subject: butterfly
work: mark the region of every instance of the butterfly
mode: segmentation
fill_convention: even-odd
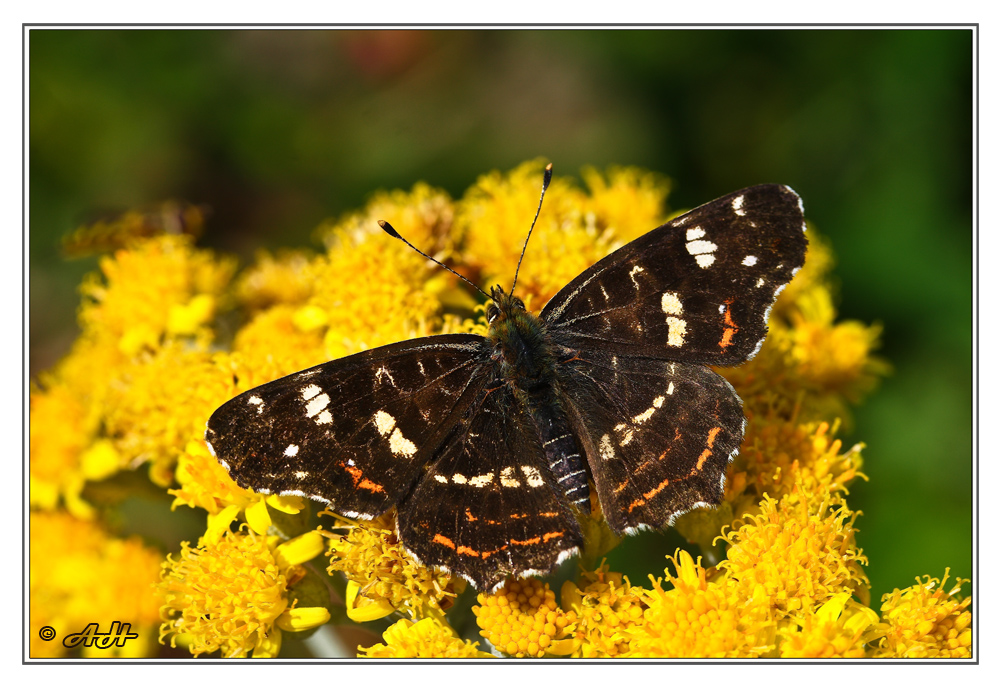
[[[735,366],[755,356],[766,338],[768,313],[777,296],[804,263],[807,242],[801,198],[786,185],[759,185],[734,192],[675,218],[607,255],[562,288],[535,316],[518,297],[492,286],[486,308],[488,335],[444,334],[391,344],[312,367],[240,394],[213,412],[205,432],[209,448],[240,486],[265,494],[298,495],[328,503],[333,511],[353,519],[373,519],[395,507],[397,536],[408,553],[424,565],[445,569],[482,589],[495,589],[509,576],[543,575],[579,552],[584,540],[579,519],[589,513],[594,492],[608,527],[617,535],[670,527],[679,514],[722,501],[726,469],[742,442],[745,425],[742,402],[731,385],[708,366]]]

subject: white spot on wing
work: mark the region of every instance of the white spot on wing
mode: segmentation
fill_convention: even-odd
[[[448,482],[448,478],[446,476],[439,474],[435,474],[433,477],[437,482],[446,484]]]
[[[671,381],[668,386],[667,391],[667,395],[672,395],[674,391],[674,383]]]
[[[467,482],[471,485],[475,487],[482,487],[492,482],[494,478],[494,474],[491,472],[486,474],[473,477]]]
[[[702,268],[707,268],[711,266],[714,262],[714,256],[710,254],[702,254],[695,257],[697,264]]]
[[[388,378],[389,382],[395,387],[396,385],[394,379],[385,366],[381,366],[376,373],[376,381],[380,383],[382,382],[383,377]]]
[[[306,406],[306,416],[310,418],[316,415],[328,406],[330,399],[327,394],[324,393],[309,400]]]
[[[686,239],[689,243],[699,239],[705,236],[705,231],[700,227],[695,227],[686,231]]]
[[[678,295],[676,292],[664,292],[661,299],[661,307],[664,313],[668,315],[679,315],[683,313],[683,308]]]
[[[299,451],[299,445],[291,444],[284,450],[284,455],[289,457],[293,457],[297,455]]]
[[[515,488],[520,487],[521,484],[519,480],[514,477],[514,469],[511,465],[504,468],[501,472],[500,481],[501,479],[501,485],[505,487]]]
[[[736,215],[740,216],[744,216],[747,212],[742,208],[745,196],[741,195],[732,200],[732,207]]]
[[[629,274],[637,290],[641,287],[636,280],[635,275],[645,271],[641,266],[635,264]]]
[[[452,482],[459,484],[466,484],[469,480],[462,474],[457,473],[452,476]]]
[[[743,259],[742,264],[745,266],[754,266],[758,261],[757,257],[752,255],[748,255]]]
[[[407,457],[411,457],[416,453],[417,449],[416,445],[411,441],[404,437],[397,426],[393,431],[389,439],[390,451],[396,455],[402,455]]]
[[[327,410],[323,410],[315,419],[315,423],[320,424],[330,424],[332,421],[332,417],[331,413]]]
[[[691,241],[686,244],[686,248],[691,255],[705,254],[714,252],[717,248],[717,245],[709,241],[701,240],[697,240],[695,241]]]
[[[599,445],[599,451],[601,458],[607,461],[614,458],[614,449],[609,435],[605,434],[601,438]]]
[[[684,342],[684,336],[686,333],[686,321],[672,316],[666,319],[668,327],[668,345],[678,347],[683,346]]]
[[[525,476],[530,487],[538,487],[543,486],[544,482],[537,468],[532,466],[522,465],[521,469]]]
[[[395,418],[389,414],[381,410],[379,410],[374,416],[374,420],[377,429],[380,435],[385,436],[391,432],[395,426],[396,422]]]
[[[633,421],[638,424],[644,423],[645,421],[649,420],[655,412],[657,410],[652,406],[645,411],[633,417]]]
[[[302,388],[301,391],[302,398],[304,401],[308,401],[319,394],[322,391],[320,387],[314,384]]]

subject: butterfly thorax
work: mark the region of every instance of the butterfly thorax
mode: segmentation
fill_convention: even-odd
[[[489,322],[489,338],[493,346],[495,360],[499,365],[499,373],[503,379],[512,381],[520,391],[527,392],[550,385],[554,379],[553,373],[555,361],[544,323],[540,318],[526,310],[523,302],[518,298],[507,294],[499,287],[493,287],[493,302],[487,306],[487,315]]]
[[[499,286],[492,290],[493,302],[487,306],[487,317],[490,323],[489,338],[493,346],[494,360],[498,365],[497,377],[511,385],[514,396],[531,417],[548,467],[569,503],[583,512],[589,512],[589,488],[580,450],[577,445],[561,404],[556,371],[556,356],[544,322],[537,316],[528,312],[519,298],[504,293]]]

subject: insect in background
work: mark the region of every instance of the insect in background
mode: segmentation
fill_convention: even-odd
[[[536,315],[528,312],[519,298],[494,285],[487,296],[488,335],[448,334],[403,341],[318,365],[245,392],[220,407],[209,420],[205,441],[238,485],[265,494],[300,495],[328,503],[333,511],[355,519],[372,519],[395,507],[397,533],[405,549],[424,565],[445,568],[481,589],[493,589],[507,577],[546,574],[582,548],[581,515],[589,513],[593,490],[610,529],[617,534],[669,527],[680,513],[721,502],[726,468],[742,442],[745,423],[741,400],[730,384],[707,366],[735,366],[755,356],[765,339],[770,306],[804,261],[807,241],[801,200],[787,185],[760,185],[734,192],[671,220],[606,256],[563,287]],[[388,223],[380,223],[389,234],[405,241]],[[546,170],[542,198],[551,176],[551,164]]]

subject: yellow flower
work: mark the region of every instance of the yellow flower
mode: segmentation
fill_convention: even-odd
[[[842,496],[832,495],[816,502],[808,501],[802,493],[793,492],[778,501],[766,496],[760,505],[760,515],[747,515],[743,526],[727,533],[721,538],[729,544],[727,559],[719,564],[744,599],[752,599],[769,607],[777,620],[826,601],[843,591],[856,594],[866,602],[869,584],[861,567],[867,560],[856,545],[853,524],[857,514],[849,510]]]
[[[208,335],[208,330],[202,327],[214,308],[214,299],[228,283],[235,268],[235,260],[218,260],[210,251],[194,249],[190,236],[159,236],[116,252],[113,257],[103,257],[99,263],[104,280],[95,274],[89,275],[81,288],[86,299],[80,313],[81,326],[86,331],[98,331],[115,341],[126,355],[136,355],[144,349],[158,347],[161,336],[168,333]],[[175,307],[189,308],[189,313],[183,313]],[[182,331],[172,330],[171,325],[180,327]],[[193,301],[201,295],[201,301]]]
[[[885,634],[874,653],[875,657],[927,658],[967,658],[971,656],[971,598],[959,596],[964,581],[960,579],[947,590],[948,569],[940,580],[925,576],[923,583],[917,578],[917,584],[903,590],[897,589],[883,596],[881,609],[884,623],[882,629]]]
[[[604,175],[592,167],[585,167],[580,173],[591,195],[584,201],[585,217],[592,215],[599,229],[610,228],[621,243],[627,242],[639,237],[663,223],[666,218],[664,212],[665,201],[670,189],[669,181],[663,175],[634,167],[611,166]]]
[[[865,656],[865,647],[878,620],[878,615],[870,609],[850,599],[850,593],[844,592],[836,595],[814,611],[808,610],[802,616],[789,619],[785,630],[780,631],[780,656],[788,658],[860,658]]]
[[[112,437],[125,462],[147,461],[151,463],[150,474],[155,483],[165,486],[171,483],[174,463],[189,440],[203,437],[206,420],[219,405],[234,395],[235,390],[231,376],[210,353],[196,349],[188,349],[175,341],[144,357],[141,362],[121,370],[105,417],[106,432]]]
[[[196,549],[184,542],[177,560],[170,557],[163,563],[158,592],[162,596],[160,642],[170,641],[172,647],[181,639],[194,656],[217,651],[225,658],[276,656],[281,644],[281,627],[303,629],[300,620],[307,617],[313,626],[326,622],[330,615],[318,609],[295,609],[294,585],[304,577],[306,571],[299,565],[322,552],[322,537],[314,531],[279,545],[278,538],[260,536],[250,531],[235,532],[228,532],[216,543],[200,543]]]
[[[629,654],[631,637],[643,633],[645,605],[642,598],[643,590],[632,586],[621,574],[609,572],[607,566],[603,564],[596,571],[583,573],[585,587],[581,588],[567,580],[561,591],[562,606],[575,613],[577,620],[574,631],[579,647],[573,655],[580,657],[614,657]]]
[[[370,658],[493,658],[490,654],[477,650],[478,643],[470,643],[459,638],[451,628],[437,619],[428,618],[415,622],[403,618],[391,626],[382,634],[386,644],[377,644],[368,648],[358,647],[358,656]]]
[[[87,476],[81,461],[83,455],[97,429],[95,421],[87,411],[84,401],[69,385],[56,383],[44,390],[33,388],[30,395],[30,460],[29,464],[30,500],[32,506],[49,510],[56,509],[62,499],[70,511],[80,517],[89,517],[93,511],[80,497]]]
[[[562,611],[556,603],[554,593],[547,584],[535,579],[509,579],[493,593],[480,593],[477,598],[479,605],[472,607],[482,634],[498,651],[514,657],[541,657],[547,654],[565,655],[572,652],[574,644],[564,640],[568,635],[568,627],[576,620],[576,613]]]
[[[523,164],[509,173],[492,172],[479,178],[460,203],[456,223],[464,235],[463,258],[474,270],[483,272],[483,284],[500,284],[506,288],[513,278],[540,195],[543,163],[537,160]],[[624,243],[608,227],[604,218],[598,218],[594,212],[583,212],[589,198],[563,177],[554,177],[546,196],[545,207],[531,236],[531,242],[518,283],[518,295],[530,306],[540,306],[583,270]],[[614,206],[610,193],[605,193],[594,209]],[[595,187],[602,190],[596,173],[591,173]]]
[[[378,219],[387,220],[417,247],[431,255],[446,249],[455,238],[449,235],[452,211],[450,201],[444,193],[418,184],[411,193],[379,194],[364,209],[321,231],[330,250],[314,266],[315,290],[307,304],[326,312],[326,350],[334,358],[401,340],[435,333],[441,323],[439,294],[451,278],[407,246],[388,237],[377,224]]]
[[[241,512],[245,513],[248,525],[258,534],[266,535],[272,522],[266,505],[291,515],[305,509],[304,499],[296,496],[262,495],[239,487],[231,478],[215,457],[211,456],[204,441],[190,441],[179,458],[175,476],[181,487],[177,489],[170,489],[167,493],[176,496],[171,509],[183,505],[205,509],[208,513],[208,529],[205,536],[207,542],[216,542],[228,529],[230,524]]]
[[[339,517],[338,522],[353,526],[343,535],[331,536],[329,554],[331,558],[329,572],[340,571],[358,585],[357,599],[348,609],[348,615],[357,620],[370,620],[398,611],[414,619],[432,616],[443,620],[444,610],[451,606],[455,598],[466,586],[462,579],[453,579],[445,572],[436,571],[419,565],[412,559],[399,542],[392,526],[391,515],[367,523],[355,522]],[[373,604],[379,610],[374,617],[371,610],[365,608]]]
[[[279,304],[256,314],[238,331],[232,344],[232,352],[228,364],[239,391],[244,391],[306,368],[325,362],[330,359],[323,340],[325,331],[316,328],[304,329],[296,322],[297,313],[308,307]]]
[[[251,312],[267,309],[280,304],[295,306],[303,305],[314,292],[316,278],[313,272],[315,257],[310,251],[281,251],[275,256],[265,251],[257,252],[255,263],[243,271],[236,279],[233,288],[237,301]]]
[[[147,547],[136,537],[124,539],[114,538],[94,522],[81,520],[63,512],[30,514],[30,587],[29,598],[30,630],[30,656],[36,658],[64,656],[68,651],[61,642],[67,635],[83,632],[90,623],[98,623],[97,632],[108,633],[112,621],[130,624],[129,632],[140,634],[138,639],[126,640],[123,647],[116,646],[103,650],[95,646],[82,648],[83,656],[106,656],[143,657],[149,655],[158,619],[157,601],[151,593],[158,576],[161,554]],[[56,640],[42,641],[38,633],[43,626],[50,626],[56,630]]]
[[[766,653],[773,644],[773,631],[764,608],[750,602],[731,579],[722,576],[717,580],[709,580],[708,572],[686,552],[679,550],[671,560],[676,570],[676,575],[665,572],[673,585],[672,589],[664,590],[659,579],[652,579],[653,589],[644,592],[645,609],[643,630],[632,638],[627,656],[684,658],[695,657],[755,657]]]
[[[169,200],[145,209],[131,209],[117,216],[101,219],[88,225],[81,225],[63,239],[63,249],[67,256],[78,257],[136,245],[150,238],[165,235],[185,235],[197,238],[202,234],[205,217],[205,208],[180,201]]]

